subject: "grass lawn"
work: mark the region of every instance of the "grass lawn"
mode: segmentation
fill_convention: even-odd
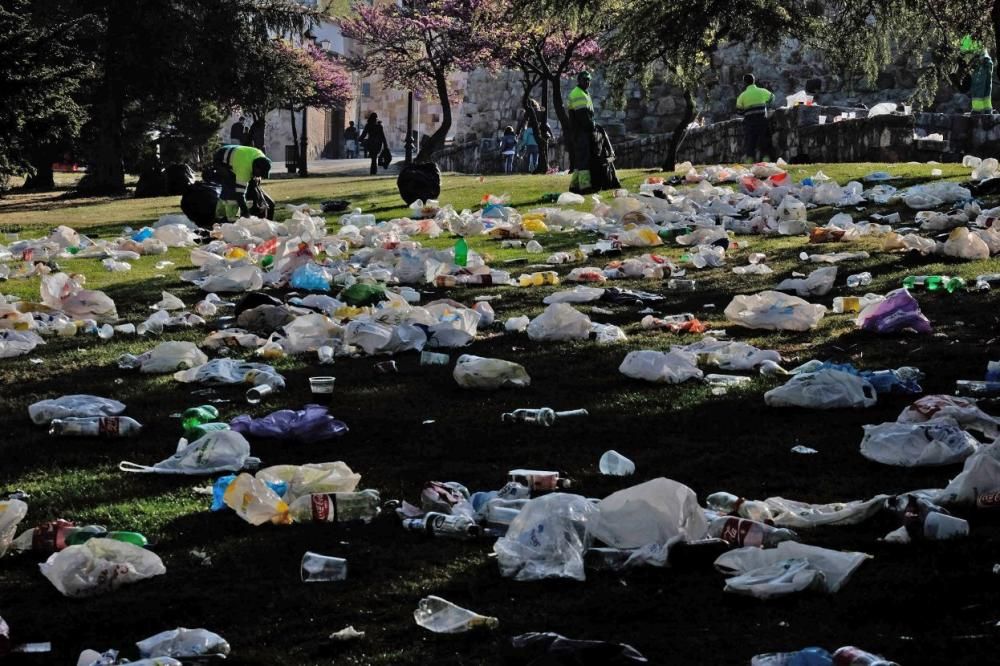
[[[121,474],[119,460],[151,464],[172,454],[181,431],[177,411],[213,400],[226,421],[242,413],[261,414],[310,402],[307,378],[318,372],[314,355],[279,361],[289,390],[253,408],[236,387],[191,394],[197,387],[117,368],[117,356],[149,350],[160,340],[118,336],[107,342],[81,336],[51,339],[28,356],[0,361],[0,489],[30,492],[28,525],[60,517],[144,532],[166,565],[167,574],[90,600],[66,600],[39,573],[33,556],[7,556],[0,564],[0,611],[18,641],[52,640],[55,652],[43,663],[74,663],[81,648],[118,648],[134,659],[134,641],[176,626],[209,628],[229,640],[237,664],[503,664],[510,636],[534,630],[630,643],[656,664],[745,664],[759,652],[856,644],[904,664],[983,664],[994,660],[1000,577],[992,573],[1000,538],[1000,517],[986,513],[971,514],[972,536],[960,542],[891,546],[876,540],[897,525],[887,515],[853,527],[830,527],[802,533],[803,542],[874,555],[837,596],[802,595],[765,603],[723,593],[723,576],[712,570],[638,569],[623,574],[588,572],[587,582],[518,583],[500,577],[488,543],[435,540],[403,532],[393,515],[365,527],[251,526],[230,512],[210,513],[208,499],[194,491],[212,479]],[[309,446],[277,441],[253,441],[253,453],[267,464],[345,461],[385,498],[417,500],[423,482],[457,480],[474,491],[500,488],[513,467],[559,470],[575,480],[575,491],[594,498],[661,475],[685,483],[703,497],[721,489],[759,500],[771,496],[825,502],[944,486],[960,467],[904,469],[871,463],[857,452],[864,424],[893,420],[911,399],[889,395],[869,410],[824,412],[765,408],[761,394],[782,380],[756,376],[750,386],[716,397],[704,385],[649,385],[628,380],[616,369],[629,349],[665,349],[696,338],[640,330],[637,307],[611,306],[612,315],[591,315],[595,321],[618,324],[630,335],[627,344],[597,347],[593,342],[539,343],[487,329],[465,352],[523,362],[533,380],[527,389],[480,393],[458,388],[449,368],[421,367],[414,353],[399,356],[399,374],[377,374],[372,357],[336,361],[332,413],[349,424],[350,434],[335,442]],[[956,379],[981,378],[988,360],[997,360],[1000,297],[994,292],[916,294],[936,330],[933,336],[876,336],[857,331],[850,316],[828,314],[817,330],[806,333],[751,331],[728,327],[733,338],[780,351],[793,363],[820,357],[873,369],[913,364],[926,372],[926,393],[951,393]],[[722,311],[734,294],[761,291],[793,273],[818,267],[798,260],[800,251],[868,250],[872,258],[841,264],[838,286],[820,304],[847,293],[843,277],[866,269],[875,276],[870,291],[885,293],[909,274],[943,273],[967,277],[1000,272],[1000,261],[956,262],[881,252],[879,240],[805,247],[805,238],[740,237],[724,268],[688,271],[699,282],[696,292],[669,292],[664,284],[631,279],[615,285],[664,293],[660,313],[692,312],[718,329],[725,327]],[[178,197],[106,200],[16,195],[0,200],[0,225],[21,225],[23,236],[38,236],[61,224],[98,237],[116,237],[125,225],[137,228],[179,208]],[[190,266],[188,250],[172,249],[167,256],[141,257],[127,274],[105,272],[98,260],[58,260],[64,271],[86,274],[88,286],[112,296],[124,321],[141,322],[165,289],[192,305],[201,293],[177,277]],[[28,403],[68,393],[90,393],[121,399],[146,429],[131,440],[55,439],[27,419]],[[267,190],[281,204],[343,198],[382,220],[406,215],[392,178],[315,177],[274,181]],[[445,175],[441,201],[459,209],[476,207],[484,195],[506,193],[518,209],[540,205],[543,193],[563,191],[567,177]],[[415,626],[411,611],[429,593],[501,619],[493,632],[439,637]],[[499,318],[540,313],[551,287],[427,289],[425,300],[446,296],[468,304],[480,294],[500,294],[492,303]],[[791,167],[795,180],[822,170],[841,184],[875,170],[889,170],[899,186],[934,180],[927,164],[824,164]],[[589,418],[566,421],[548,430],[500,424],[499,415],[515,407],[588,408]],[[299,581],[299,561],[306,549],[349,559],[350,573],[345,583],[306,585]],[[477,237],[469,243],[495,266],[517,258],[511,273],[545,259]],[[612,447],[636,461],[636,476],[619,480],[597,473],[597,458]],[[765,252],[773,275],[740,277],[730,272],[752,252]],[[0,282],[0,293],[38,300],[39,280]],[[592,236],[576,233],[540,236],[547,251],[573,248]],[[335,645],[326,636],[350,623],[367,635],[359,641]],[[938,165],[947,180],[964,181],[970,171],[958,165]],[[201,341],[207,329],[164,333],[163,339]],[[634,191],[648,172],[622,172],[623,185]],[[667,244],[654,250],[677,261],[685,249]],[[823,223],[837,210],[817,207],[809,219]],[[796,443],[820,450],[815,456],[790,453]],[[443,248],[455,242],[447,234],[423,244]],[[206,568],[193,550],[208,552],[214,564]],[[176,264],[158,271],[163,258]]]

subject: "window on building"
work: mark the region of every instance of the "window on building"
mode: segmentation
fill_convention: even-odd
[[[366,82],[361,84],[361,91],[362,97],[367,98],[371,98],[371,84]]]

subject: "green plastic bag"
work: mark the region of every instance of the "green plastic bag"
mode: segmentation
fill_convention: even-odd
[[[372,305],[385,300],[385,288],[380,285],[361,283],[356,283],[342,291],[339,295],[339,299],[353,306],[359,306]]]

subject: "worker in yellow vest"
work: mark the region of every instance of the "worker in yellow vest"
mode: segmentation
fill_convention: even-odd
[[[752,74],[747,74],[742,78],[746,89],[738,96],[736,104],[738,113],[743,116],[744,138],[744,152],[745,158],[755,162],[760,156],[765,159],[770,157],[771,151],[770,130],[767,115],[767,106],[774,101],[774,96],[769,90],[756,86],[755,79]]]
[[[273,220],[275,203],[260,187],[261,178],[268,178],[271,162],[262,151],[251,146],[233,145],[225,145],[213,154],[213,163],[221,179],[222,191],[219,202],[219,217],[234,218],[238,210],[240,216],[247,217],[252,213],[258,216]],[[252,202],[252,207],[248,206],[248,201]]]
[[[573,152],[573,165],[574,171],[571,182],[571,191],[584,193],[591,189],[590,158],[593,133],[595,128],[594,119],[594,106],[590,95],[587,91],[591,83],[591,73],[584,71],[577,75],[577,85],[569,94],[567,102],[568,111],[572,126],[573,136],[572,148]]]

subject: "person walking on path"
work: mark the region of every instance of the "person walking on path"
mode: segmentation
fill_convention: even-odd
[[[529,125],[523,129],[520,137],[518,146],[520,151],[527,157],[527,173],[534,173],[538,165],[539,147],[534,133],[534,129]]]
[[[509,175],[513,173],[514,167],[514,160],[518,142],[512,126],[508,126],[504,129],[504,133],[500,140],[500,150],[504,160],[504,173]]]
[[[358,133],[354,122],[350,120],[348,128],[344,129],[345,150],[345,154],[348,159],[356,158],[358,153]]]
[[[572,125],[573,137],[573,163],[574,171],[571,183],[571,191],[586,192],[591,189],[590,158],[595,126],[594,119],[594,106],[588,90],[593,76],[589,72],[584,71],[577,75],[577,86],[572,89],[568,96],[567,107]]]
[[[244,137],[248,132],[245,116],[240,116],[236,122],[231,126],[230,135],[230,145],[242,145],[244,141]]]
[[[770,157],[771,149],[769,121],[767,115],[767,106],[774,101],[774,96],[769,90],[756,86],[755,79],[752,74],[747,74],[742,78],[746,88],[738,97],[736,102],[737,112],[743,116],[744,140],[744,155],[751,161],[755,161],[760,157],[765,158]]]
[[[381,124],[376,113],[371,113],[368,118],[359,140],[365,147],[371,160],[370,169],[370,175],[376,175],[378,170],[378,158],[383,149],[387,147],[387,141]]]

